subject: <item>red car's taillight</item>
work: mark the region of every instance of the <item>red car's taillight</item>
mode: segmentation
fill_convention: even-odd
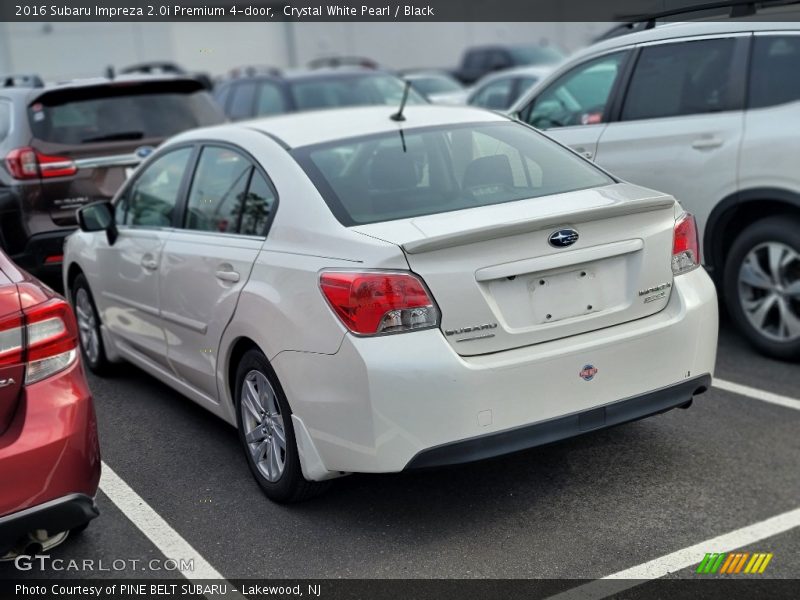
[[[24,147],[11,150],[7,155],[5,161],[10,174],[16,179],[28,179],[57,177],[73,175],[77,172],[77,166],[72,160],[66,157],[45,155],[29,147]]]
[[[692,270],[700,265],[700,251],[696,224],[694,216],[689,213],[683,213],[675,223],[673,240],[672,269],[674,275],[678,275]]]
[[[0,318],[0,366],[19,365],[23,360],[23,325],[21,313],[15,313],[12,315]]]
[[[409,273],[367,272],[346,272],[330,271],[320,274],[320,287],[329,304],[342,322],[352,332],[361,335],[396,333],[437,326],[439,322],[439,311],[424,284],[417,276]]]
[[[8,365],[26,363],[25,376],[25,384],[35,383],[62,370],[74,362],[77,355],[78,336],[76,321],[68,304],[62,298],[54,298],[46,302],[24,309],[22,313],[0,320],[0,365]]]

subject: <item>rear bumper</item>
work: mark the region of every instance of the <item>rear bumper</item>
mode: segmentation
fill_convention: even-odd
[[[0,439],[0,519],[5,519],[62,498],[78,495],[93,498],[98,488],[101,467],[95,411],[79,358],[67,369],[51,377],[26,387],[18,403],[12,421]],[[47,529],[52,533],[59,532],[34,522],[32,516],[28,522],[35,529]],[[0,536],[3,543],[6,537]]]
[[[0,556],[6,552],[19,540],[30,532],[39,529],[43,529],[49,532],[61,532],[77,528],[87,523],[98,516],[99,512],[93,498],[82,494],[71,494],[0,518]]]
[[[484,459],[519,451],[573,437],[589,432],[637,420],[664,412],[689,403],[695,395],[706,391],[711,385],[711,375],[705,375],[663,389],[596,408],[534,424],[423,450],[408,463],[406,469],[426,468],[452,465]]]
[[[22,268],[39,278],[45,277],[54,278],[60,281],[60,275],[62,266],[64,241],[66,237],[76,230],[73,228],[52,231],[33,235],[28,240],[24,250],[11,256],[12,260]],[[62,257],[62,259],[52,262],[48,262],[48,257]]]
[[[526,347],[479,356],[458,356],[439,329],[372,338],[345,336],[341,347],[335,355],[289,352],[279,353],[271,362],[288,397],[304,443],[303,454],[314,459],[313,478],[321,479],[333,472],[398,472],[406,468],[471,460],[563,438],[591,429],[640,418],[685,403],[714,371],[718,323],[716,291],[709,277],[701,268],[675,278],[668,306],[657,314],[612,327]],[[452,458],[441,448],[459,443],[467,444],[458,451],[466,456]],[[474,440],[499,440],[507,436],[483,454],[474,448],[483,444]],[[587,364],[598,370],[589,382],[579,375]]]

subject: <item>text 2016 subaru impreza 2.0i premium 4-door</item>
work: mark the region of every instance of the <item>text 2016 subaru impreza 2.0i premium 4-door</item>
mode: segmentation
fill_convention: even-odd
[[[141,167],[110,204],[94,204],[79,211],[81,230],[67,240],[65,283],[76,308],[86,363],[99,372],[116,360],[127,359],[237,427],[250,466],[267,495],[278,501],[298,500],[319,491],[327,480],[349,472],[388,472],[453,464],[507,453],[684,406],[710,385],[717,338],[717,302],[713,285],[699,263],[695,222],[671,196],[622,182],[525,125],[476,109],[412,106],[398,120],[386,106],[303,114],[201,129],[173,138]]]

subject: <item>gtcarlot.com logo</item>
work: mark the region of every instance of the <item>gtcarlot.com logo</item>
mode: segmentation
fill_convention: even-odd
[[[701,574],[759,574],[763,573],[773,557],[773,553],[745,553],[706,553],[704,558],[697,568],[696,573]]]
[[[22,571],[59,571],[82,572],[157,571],[175,571],[190,572],[194,570],[194,559],[153,559],[149,560],[131,559],[96,560],[92,559],[63,559],[57,558],[51,559],[50,555],[20,555],[14,558],[15,568]]]

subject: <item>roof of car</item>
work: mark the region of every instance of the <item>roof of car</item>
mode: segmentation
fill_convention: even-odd
[[[110,85],[119,85],[139,83],[158,82],[191,81],[197,81],[192,76],[179,74],[149,74],[134,73],[121,75],[112,79],[105,77],[81,78],[58,82],[45,82],[43,86],[18,85],[7,87],[0,87],[0,95],[13,95],[34,98],[54,91],[61,90],[77,89],[86,87]]]
[[[581,56],[643,43],[686,37],[757,31],[773,31],[788,30],[797,31],[800,27],[797,22],[769,22],[740,19],[730,19],[722,21],[702,21],[680,22],[660,24],[653,28],[616,37],[593,44],[574,56]]]
[[[249,76],[235,77],[227,79],[222,82],[226,84],[233,83],[253,81],[275,81],[273,82],[301,81],[319,79],[326,79],[345,78],[357,76],[393,75],[385,70],[344,66],[338,67],[311,69],[302,69],[272,73],[261,73]]]
[[[508,121],[506,117],[485,110],[473,108],[430,105],[408,105],[404,110],[405,121],[396,121],[389,118],[398,110],[396,106],[382,105],[334,109],[287,114],[223,125],[214,129],[216,135],[223,134],[227,128],[240,128],[244,127],[262,132],[278,140],[288,147],[292,148],[375,134],[426,127],[466,123]],[[201,129],[182,135],[182,139],[207,137],[208,130]]]

